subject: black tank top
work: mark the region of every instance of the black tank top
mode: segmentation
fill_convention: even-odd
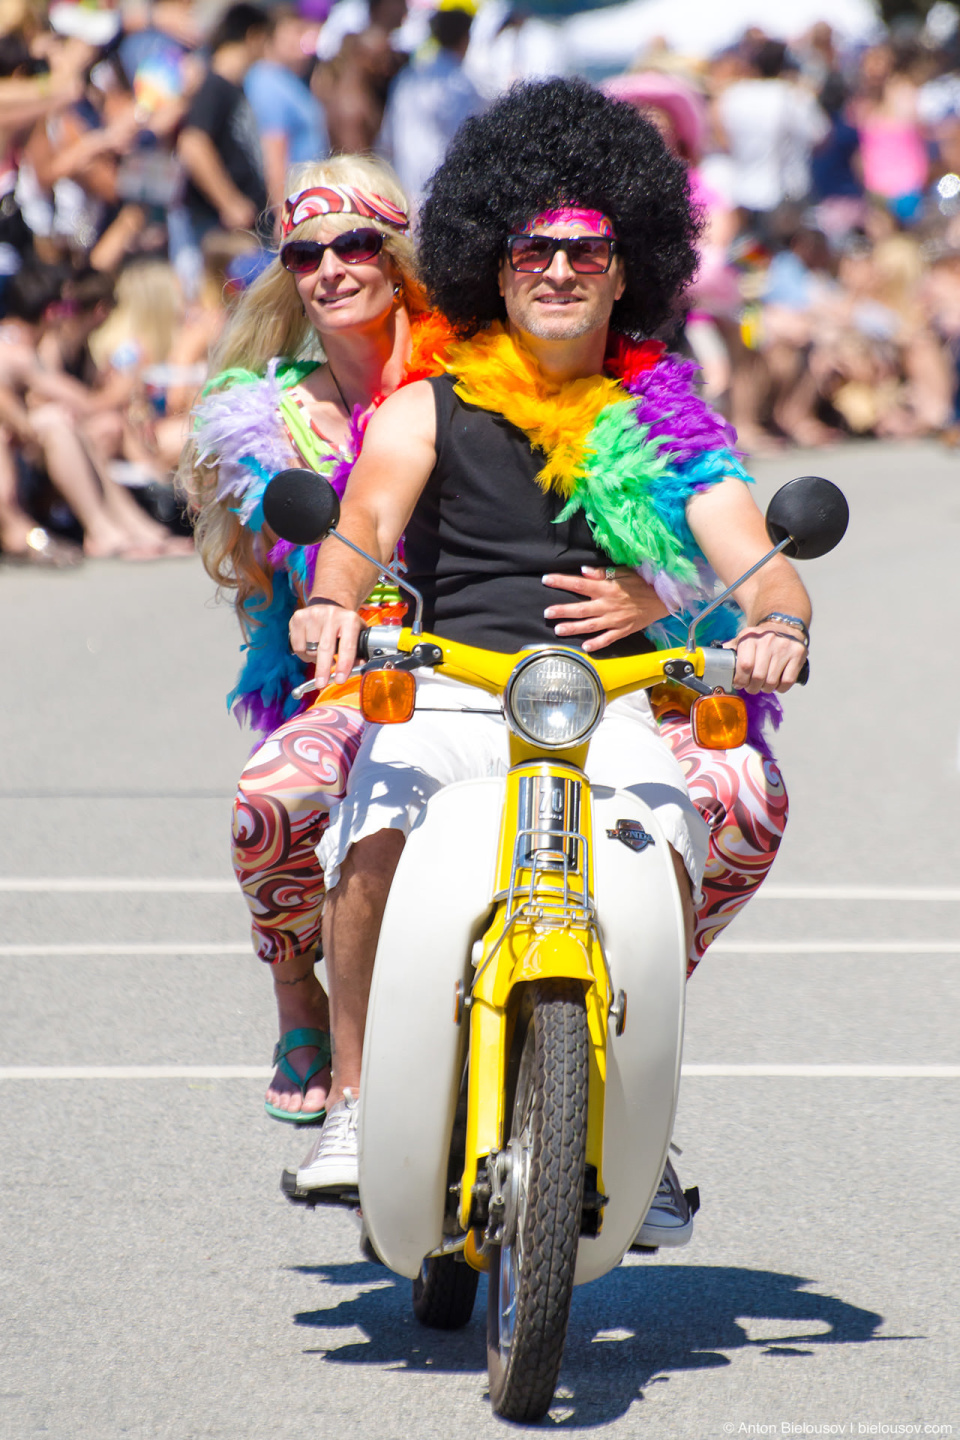
[[[612,562],[597,546],[582,511],[563,523],[554,523],[564,503],[554,492],[544,493],[534,480],[545,460],[521,431],[503,417],[463,402],[455,393],[453,376],[431,378],[437,413],[436,463],[404,534],[405,558],[410,581],[424,594],[424,627],[447,638],[507,654],[533,644],[556,643],[578,647],[590,636],[557,636],[543,612],[547,606],[582,600],[583,596],[542,585],[545,573],[579,575],[581,566],[606,567]],[[596,653],[600,659],[648,652],[656,648],[640,631]]]

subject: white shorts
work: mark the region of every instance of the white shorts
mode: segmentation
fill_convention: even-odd
[[[360,839],[389,828],[409,834],[430,797],[445,786],[461,780],[505,775],[509,768],[507,727],[496,699],[474,687],[441,676],[417,675],[417,711],[407,724],[368,727],[352,768],[345,797],[330,810],[330,823],[317,850],[328,892],[337,886],[341,866],[350,848]],[[593,783],[631,792],[652,809],[669,843],[683,859],[697,897],[707,853],[709,830],[689,798],[682,770],[661,737],[644,691],[611,702],[590,744],[585,772]]]

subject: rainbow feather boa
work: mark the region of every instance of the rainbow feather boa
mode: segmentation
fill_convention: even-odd
[[[545,379],[530,352],[497,323],[475,336],[448,346],[444,367],[455,379],[455,392],[467,403],[499,414],[522,431],[545,459],[536,483],[565,500],[558,522],[582,509],[598,546],[615,563],[636,568],[656,591],[671,615],[647,631],[661,649],[683,644],[691,614],[715,594],[719,583],[686,523],[685,506],[690,497],[729,476],[750,480],[736,453],[734,430],[691,390],[695,364],[667,354],[660,342],[633,343],[614,335],[604,374],[556,385]],[[698,636],[702,643],[726,641],[736,635],[742,612],[729,603],[710,616]],[[751,743],[770,755],[763,732],[766,721],[779,722],[780,707],[774,696],[750,697]]]

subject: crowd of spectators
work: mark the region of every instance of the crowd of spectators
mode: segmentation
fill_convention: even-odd
[[[577,69],[556,28],[498,0],[394,0],[310,0],[266,6],[242,0],[218,11],[191,0],[126,0],[118,10],[61,0],[0,0],[0,555],[7,562],[61,567],[89,557],[147,558],[191,551],[172,481],[194,405],[233,296],[255,277],[275,243],[287,168],[334,151],[375,150],[393,163],[415,207],[458,124],[514,80]],[[955,444],[960,343],[960,35],[957,9],[939,2],[925,22],[877,32],[872,44],[842,45],[825,21],[786,45],[755,30],[716,56],[686,55],[657,44],[600,84],[647,113],[690,167],[692,190],[704,216],[700,273],[666,339],[698,359],[707,396],[734,421],[746,452],[837,443],[845,437],[938,437]]]

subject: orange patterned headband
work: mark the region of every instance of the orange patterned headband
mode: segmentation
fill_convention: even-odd
[[[401,231],[405,231],[410,227],[407,215],[382,196],[344,185],[331,185],[311,187],[288,197],[284,201],[281,219],[281,238],[286,239],[292,230],[308,219],[336,213],[352,213],[367,219],[376,219]]]

